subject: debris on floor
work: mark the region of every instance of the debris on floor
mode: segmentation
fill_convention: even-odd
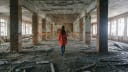
[[[92,41],[91,45],[87,46],[86,46],[84,42],[74,41],[69,41],[68,44],[65,49],[65,53],[64,56],[61,56],[61,51],[57,41],[53,40],[55,41],[43,41],[41,44],[34,46],[32,44],[28,43],[24,44],[23,47],[22,52],[18,53],[0,52],[0,72],[127,72],[128,70],[128,51],[127,44],[120,43],[119,42],[120,46],[117,45],[115,46],[113,41],[109,41],[109,50],[110,52],[108,54],[102,55],[97,54],[96,50],[96,46],[95,41]],[[5,48],[0,48],[1,51],[5,50],[3,49]]]

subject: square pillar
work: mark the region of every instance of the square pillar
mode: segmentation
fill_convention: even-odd
[[[83,18],[81,18],[80,21],[80,41],[83,41]]]
[[[38,23],[38,41],[41,42],[42,40],[42,36],[43,38],[42,33],[42,23]]]
[[[42,40],[46,40],[46,19],[44,17],[42,20]]]
[[[22,6],[21,8],[22,4],[21,6],[22,2],[21,0],[10,0],[10,51],[13,52],[20,52],[21,50],[21,46],[22,42],[21,37],[21,33],[22,29],[21,31],[22,23]]]
[[[97,51],[100,53],[107,53],[108,51],[108,0],[97,0]]]
[[[51,24],[51,40],[53,40],[53,35],[54,37],[53,33],[54,35],[54,31],[53,27],[54,29],[54,24]]]
[[[32,18],[32,30],[33,36],[32,34],[33,43],[34,45],[38,44],[38,15],[35,13],[33,13]]]
[[[7,18],[7,38],[10,42],[10,20],[11,19]]]
[[[85,23],[85,43],[89,45],[91,42],[91,16],[88,12],[88,14],[86,14],[86,17],[85,20],[86,18]]]

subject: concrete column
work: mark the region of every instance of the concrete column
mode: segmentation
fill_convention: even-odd
[[[21,24],[22,20],[22,9],[21,5],[22,1],[20,0],[10,0],[10,46],[11,50],[10,48],[11,52],[17,52],[21,51],[21,43],[22,45],[21,36],[21,30],[22,22]]]
[[[42,36],[43,34],[42,40],[46,40],[46,19],[44,17],[42,20]]]
[[[11,19],[7,18],[7,39],[11,40],[10,39],[10,20]]]
[[[75,41],[75,29],[74,31],[75,27],[75,25],[74,27],[75,23],[73,23],[73,30],[72,35],[73,33],[73,38]]]
[[[43,38],[42,33],[42,23],[39,23],[38,26],[38,41],[41,42],[42,40],[42,36]]]
[[[49,30],[48,25],[48,23],[46,23],[46,30],[45,35],[45,39],[48,40],[48,35],[49,31],[47,30]]]
[[[83,41],[83,18],[81,18],[80,21],[80,41]]]
[[[107,33],[108,29],[108,0],[97,0],[97,51],[100,53],[107,53],[108,51],[108,31]]]
[[[38,44],[38,15],[35,13],[33,13],[32,18],[32,32],[33,34],[32,39],[33,37],[33,43],[34,45]]]
[[[51,24],[51,40],[53,40],[54,28],[54,24]]]
[[[86,19],[85,24],[86,22],[85,27],[85,43],[89,45],[91,41],[91,18],[90,14],[85,14],[87,15],[85,19]]]

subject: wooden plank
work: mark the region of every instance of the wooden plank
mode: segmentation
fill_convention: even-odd
[[[82,67],[75,69],[76,72],[79,72],[84,70],[88,70],[95,67],[97,65],[94,63],[92,64],[86,65]]]
[[[48,61],[39,61],[41,62],[36,62],[36,64],[47,64],[51,62]]]
[[[121,62],[121,60],[117,60],[105,59],[100,59],[100,62]]]
[[[51,72],[55,72],[55,69],[53,63],[50,63],[51,68]]]

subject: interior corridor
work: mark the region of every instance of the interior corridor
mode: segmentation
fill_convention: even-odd
[[[0,0],[0,72],[128,72],[128,0]],[[65,26],[65,30],[67,37],[68,42],[66,46],[64,56],[61,53],[61,49],[58,40],[59,33],[62,32],[62,26]]]

